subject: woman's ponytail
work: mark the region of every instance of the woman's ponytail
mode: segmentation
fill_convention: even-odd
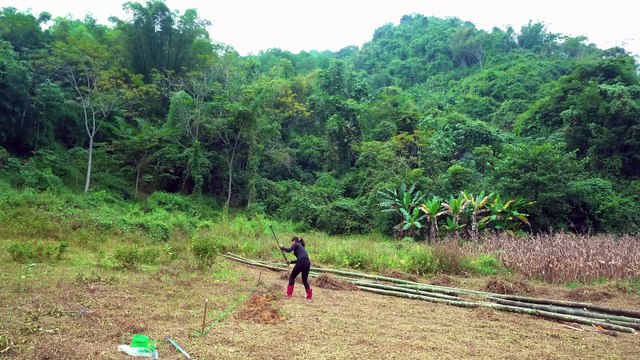
[[[300,244],[304,247],[305,247],[305,243],[303,239],[304,238],[302,238],[295,236],[292,239],[293,242]]]

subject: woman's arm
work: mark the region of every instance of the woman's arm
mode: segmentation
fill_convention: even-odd
[[[288,253],[292,252],[298,244],[296,243],[295,243],[289,248],[285,248],[287,247],[280,246],[280,249]]]

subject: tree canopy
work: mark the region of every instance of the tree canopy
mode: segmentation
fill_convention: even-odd
[[[336,51],[304,51],[296,54],[275,48],[249,56],[240,56],[230,44],[221,44],[210,37],[211,23],[192,8],[180,14],[161,0],[123,3],[128,19],[111,18],[109,25],[98,24],[91,16],[80,19],[22,12],[9,8],[0,9],[0,151],[6,159],[0,161],[0,178],[17,186],[29,185],[44,156],[53,176],[70,188],[81,191],[78,179],[86,170],[85,192],[102,189],[144,196],[160,191],[211,197],[227,208],[236,207],[292,220],[333,233],[350,233],[377,230],[389,233],[402,220],[413,236],[421,231],[412,225],[424,218],[434,228],[462,230],[462,222],[445,223],[440,211],[472,211],[474,233],[487,225],[478,219],[483,209],[455,205],[478,194],[495,194],[483,204],[504,211],[511,203],[503,199],[521,199],[513,214],[528,214],[527,231],[569,230],[583,232],[637,232],[640,215],[640,88],[637,60],[622,48],[600,49],[581,36],[571,37],[548,32],[544,24],[531,21],[520,29],[479,30],[474,24],[455,18],[444,19],[416,14],[403,16],[399,24],[381,24],[370,41]],[[380,191],[401,188],[401,184],[412,184],[430,201],[420,213],[420,203],[401,212],[380,212]]]

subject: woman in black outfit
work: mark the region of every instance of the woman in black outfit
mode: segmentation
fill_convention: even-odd
[[[302,281],[307,293],[307,300],[312,300],[312,289],[308,282],[308,277],[311,265],[308,255],[305,249],[305,244],[303,239],[298,237],[293,237],[291,241],[292,243],[291,247],[287,248],[279,245],[280,249],[289,253],[293,251],[297,259],[289,262],[295,264],[289,278],[289,283],[287,289],[287,297],[292,297],[296,277],[301,273],[302,275]]]

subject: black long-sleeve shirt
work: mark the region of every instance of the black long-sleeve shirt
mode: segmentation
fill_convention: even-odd
[[[291,247],[289,248],[284,247],[280,247],[282,250],[289,253],[293,251],[295,256],[297,260],[292,261],[289,262],[292,263],[296,263],[296,261],[303,258],[308,258],[308,255],[305,248],[299,243],[293,243]]]

